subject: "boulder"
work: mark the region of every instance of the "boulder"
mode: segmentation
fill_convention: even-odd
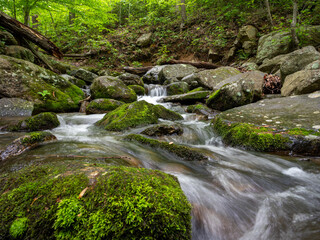
[[[257,41],[257,36],[258,32],[257,28],[251,25],[246,25],[242,27],[241,27],[237,36],[238,41],[242,43],[244,43],[246,41],[250,41],[254,42]]]
[[[195,104],[197,105],[192,105],[188,106],[186,111],[189,113],[197,113],[195,114],[206,116],[208,118],[214,115],[214,112],[210,108],[203,104]]]
[[[292,74],[286,77],[285,81],[282,88],[281,89],[281,96],[300,95],[314,92],[315,91],[320,90],[320,71],[319,69],[317,70],[303,70]]]
[[[0,117],[20,117],[27,116],[25,117],[31,116],[34,108],[34,104],[32,102],[24,100],[20,98],[1,98],[0,101]]]
[[[200,86],[199,83],[199,79],[200,79],[198,74],[196,73],[192,73],[194,74],[191,74],[181,79],[183,80],[180,81],[185,82],[189,85],[190,90],[191,89],[194,89],[199,87]]]
[[[126,135],[125,140],[130,141],[138,142],[138,143],[151,147],[152,149],[156,148],[164,150],[186,161],[207,161],[208,157],[203,154],[199,152],[199,150],[186,146],[173,143],[170,143],[153,139],[147,138],[141,135],[135,134],[131,134],[127,136]]]
[[[166,66],[164,65],[162,66],[156,66],[149,70],[142,78],[142,79],[144,83],[153,84],[158,84],[160,83],[159,76],[159,72]]]
[[[32,149],[36,147],[45,142],[56,140],[55,136],[48,132],[33,132],[29,134],[21,137],[15,140],[10,144],[5,147],[4,149],[0,150],[0,160],[3,161],[8,159],[12,157],[20,155],[28,150]]]
[[[151,44],[152,38],[152,33],[146,33],[142,35],[137,39],[137,41],[136,42],[138,46],[145,47],[149,46]]]
[[[144,85],[144,84],[141,78],[140,77],[140,76],[133,74],[127,73],[125,73],[119,76],[120,81],[121,80],[127,85],[139,85],[143,87]]]
[[[317,60],[307,65],[304,70],[319,70],[320,68],[320,60]]]
[[[167,93],[170,97],[170,95],[175,95],[187,93],[189,91],[189,87],[187,83],[185,82],[175,82],[173,83],[172,83],[168,85],[167,86]]]
[[[55,112],[68,112],[80,109],[79,108],[78,102],[84,98],[84,94],[81,89],[71,83],[60,76],[52,72],[27,61],[22,60],[6,56],[0,55],[0,97],[19,98],[30,101],[34,103],[34,109],[33,113],[37,113],[46,111]]]
[[[205,70],[198,73],[199,79],[199,84],[205,88],[214,89],[217,84],[226,79],[232,76],[236,75],[240,73],[240,71],[234,68],[230,67],[221,67],[216,69],[210,70]]]
[[[5,187],[0,189],[0,210],[3,215],[0,226],[0,235],[2,239],[12,239],[16,238],[31,239],[37,238],[42,239],[187,239],[191,239],[191,206],[183,192],[176,177],[156,170],[99,164],[78,160],[55,161],[48,163],[44,161],[7,174],[0,175],[1,183]],[[114,157],[115,161],[120,161],[120,158]]]
[[[173,77],[171,78],[170,78],[164,81],[163,84],[164,85],[168,85],[174,83],[180,82],[177,78]]]
[[[278,72],[280,70],[280,66],[289,58],[288,54],[282,54],[284,55],[279,55],[271,59],[265,59],[261,65],[260,65],[258,69],[263,72],[274,74]]]
[[[102,98],[109,98],[121,101],[128,103],[133,102],[137,100],[137,96],[135,92],[131,89],[126,86],[120,79],[114,77],[108,76],[103,76],[95,79],[90,88],[91,92],[91,95],[93,99]]]
[[[142,96],[140,95],[145,95],[145,88],[143,86],[139,85],[128,85],[128,87],[132,89],[136,94]]]
[[[223,141],[228,144],[234,146],[238,146],[259,151],[287,151],[287,153],[296,153],[306,155],[311,155],[320,156],[320,127],[319,123],[320,111],[320,92],[316,92],[311,94],[279,98],[265,99],[258,102],[235,108],[226,111],[222,113],[213,121],[214,125],[214,130],[221,136]]]
[[[28,49],[21,46],[15,45],[11,45],[6,47],[5,55],[7,55],[16,58],[21,59],[34,63],[35,59],[35,58],[32,52]]]
[[[158,136],[171,135],[175,135],[173,134],[179,135],[183,134],[183,129],[179,126],[175,125],[163,124],[157,124],[159,125],[152,126],[147,128],[143,131],[140,133],[149,136]]]
[[[84,69],[80,68],[81,69],[74,70],[70,72],[70,76],[71,75],[84,81],[90,83],[92,83],[94,79],[98,77],[98,75],[96,75],[96,74]]]
[[[96,99],[92,101],[86,106],[86,114],[96,114],[107,113],[114,110],[124,104],[123,102],[112,99]]]
[[[195,91],[197,92],[193,92],[184,94],[169,96],[162,99],[165,102],[177,102],[183,104],[193,104],[197,102],[205,102],[205,101],[208,97],[210,95],[211,91]]]
[[[241,67],[249,71],[259,70],[258,69],[258,65],[256,63],[252,62],[246,62],[242,64]]]
[[[262,94],[263,90],[264,77],[264,73],[257,71],[253,71],[239,74],[226,80],[222,82],[217,86],[217,90],[209,97],[206,103],[210,108],[221,111],[224,111],[228,109],[248,104],[261,99]]]
[[[79,87],[80,88],[84,88],[86,86],[86,82],[82,80],[75,77],[71,76],[67,74],[61,74],[63,75],[59,75],[70,82],[75,85]]]
[[[280,67],[281,77],[283,83],[286,77],[287,76],[296,72],[302,70],[309,64],[317,60],[320,60],[320,53],[312,46],[308,46],[301,49],[295,51],[289,54],[288,53],[288,58],[282,63]]]
[[[18,45],[18,42],[17,41],[12,34],[6,31],[0,31],[0,42],[4,42],[5,45]]]
[[[169,79],[174,78],[178,78],[176,79],[180,80],[186,76],[187,76],[197,71],[197,68],[191,65],[185,64],[174,64],[172,65],[164,65],[162,69],[159,72],[159,82],[162,83]]]
[[[181,120],[184,118],[179,114],[167,109],[160,105],[154,105],[147,102],[143,100],[144,101],[138,101],[131,104],[126,104],[121,106],[115,110],[105,115],[102,120],[98,121],[95,125],[100,126],[107,130],[112,131],[122,131],[131,128],[143,126],[145,125],[158,123],[158,119],[160,118],[168,120]]]

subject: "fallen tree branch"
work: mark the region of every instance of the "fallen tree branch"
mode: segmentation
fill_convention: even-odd
[[[194,62],[190,61],[174,60],[173,59],[169,61],[164,64],[188,64],[198,68],[213,69],[215,69],[221,66],[207,62]]]
[[[98,52],[90,51],[89,52],[81,54],[66,54],[62,55],[65,57],[76,58],[84,58],[92,56],[97,55]]]
[[[140,75],[146,74],[145,73],[154,67],[152,66],[149,66],[145,67],[124,67],[123,70],[129,73]]]

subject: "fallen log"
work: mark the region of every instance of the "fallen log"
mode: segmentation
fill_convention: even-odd
[[[149,66],[145,67],[124,67],[123,70],[129,73],[140,75],[143,75],[144,74],[152,68],[154,67],[152,66]]]
[[[57,46],[47,38],[37,31],[27,26],[13,18],[2,12],[0,12],[0,26],[4,27],[4,28],[18,38],[18,39],[23,38],[32,42],[50,54],[60,59],[62,58],[63,54],[62,54]]]
[[[76,58],[84,58],[96,55],[99,53],[92,51],[93,52],[89,51],[89,52],[81,54],[66,54],[62,55],[65,57]]]
[[[164,64],[188,64],[198,68],[213,69],[217,69],[215,68],[221,67],[221,66],[207,62],[194,62],[190,61],[176,60],[173,59],[169,61]]]

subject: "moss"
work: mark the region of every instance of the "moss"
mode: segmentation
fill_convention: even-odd
[[[170,144],[170,143],[157,140],[144,137],[144,136],[136,134],[131,134],[127,136],[126,135],[125,140],[138,142],[144,145],[150,146],[151,148],[155,148],[162,149],[175,155],[184,160],[189,161],[205,161],[209,159],[206,156],[201,153],[200,153],[195,149],[183,145],[173,144],[175,143]]]
[[[92,101],[91,101],[87,107],[86,108],[86,113],[89,114],[107,113],[108,112],[114,110],[125,103],[112,99],[97,99]]]
[[[214,128],[215,132],[219,134],[224,142],[232,146],[239,146],[243,147],[247,149],[252,149],[258,151],[270,151],[287,150],[290,142],[289,138],[279,133],[275,133],[270,129],[263,127],[258,127],[251,124],[243,123],[233,123],[231,124],[224,121],[219,117],[214,120]]]
[[[197,104],[195,105],[191,105],[187,107],[187,112],[190,113],[197,113],[202,110],[205,111],[209,112],[212,110],[206,106],[202,104]]]
[[[220,88],[219,90],[217,90],[210,95],[206,102],[207,105],[210,105],[213,101],[214,103],[214,100],[218,98],[220,94],[220,90],[221,92]]]
[[[199,87],[197,88],[196,88],[188,92],[188,93],[192,93],[200,91],[204,91],[205,89],[203,87]]]
[[[139,101],[131,104],[125,104],[121,106],[113,111],[105,115],[103,119],[97,122],[96,125],[104,127],[104,129],[111,131],[122,131],[134,127],[142,126],[150,124],[158,123],[158,118],[162,118],[170,120],[183,120],[182,116],[159,105],[155,105],[148,103],[145,101]]]
[[[45,132],[33,132],[29,134],[23,137],[22,136],[21,142],[22,144],[29,145],[36,143],[39,143],[45,141],[46,139],[50,140],[51,139],[53,135],[51,133]]]
[[[13,222],[10,227],[10,235],[14,238],[21,238],[27,229],[28,225],[28,218],[24,217],[22,218],[18,218],[15,220]]]
[[[302,128],[295,128],[291,129],[285,132],[290,135],[302,136],[306,136],[311,135],[320,136],[320,132],[319,131],[309,130]]]
[[[136,94],[139,95],[144,95],[145,93],[145,88],[143,86],[137,85],[129,85],[128,87],[135,91]]]
[[[141,239],[191,239],[191,207],[182,191],[176,177],[154,170],[135,168],[106,166],[101,164],[89,164],[84,162],[64,161],[36,166],[32,166],[20,171],[0,176],[0,186],[4,186],[0,189],[0,210],[3,215],[0,224],[0,239],[10,239],[10,227],[16,221],[17,217],[22,215],[28,219],[28,226],[24,233],[24,239]],[[89,179],[92,173],[96,173],[93,185]]]

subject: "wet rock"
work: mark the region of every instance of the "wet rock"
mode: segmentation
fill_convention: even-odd
[[[197,70],[197,68],[191,65],[185,64],[174,64],[172,65],[164,65],[162,69],[160,70],[159,75],[159,82],[162,83],[171,78],[176,78],[179,80],[180,80],[186,76],[196,72]]]
[[[86,114],[96,114],[107,113],[114,110],[125,103],[112,99],[96,99],[92,101],[91,101],[86,108]]]
[[[208,118],[209,118],[214,115],[215,115],[214,111],[206,106],[207,105],[201,104],[197,104],[195,105],[191,105],[187,107],[187,112],[190,113],[194,113],[205,116]]]
[[[208,97],[212,92],[210,91],[195,91],[197,92],[193,92],[184,94],[169,96],[162,99],[165,102],[177,102],[183,104],[193,104],[197,102],[205,102]]]
[[[210,70],[205,70],[198,73],[199,79],[198,81],[201,86],[206,88],[213,89],[214,89],[216,85],[220,83],[222,81],[232,76],[236,75],[240,73],[240,71],[234,68],[230,67],[221,67],[216,69]]]
[[[12,34],[6,31],[0,31],[0,40],[2,43],[3,41],[5,45],[18,45],[18,42],[17,41]]]
[[[137,95],[141,95],[140,96],[145,94],[145,88],[143,86],[139,85],[128,85],[128,87],[132,89]]]
[[[19,138],[15,140],[10,144],[6,146],[3,150],[0,150],[0,160],[3,161],[15,156],[21,155],[23,153],[38,146],[43,143],[50,141],[56,140],[55,136],[48,132],[33,132],[29,134]]]
[[[150,127],[149,127],[140,133],[142,134],[150,136],[160,136],[169,135],[173,135],[175,134],[180,135],[183,133],[183,129],[179,126],[176,125],[161,124]]]
[[[137,40],[136,42],[138,46],[145,47],[149,46],[151,44],[152,38],[152,33],[148,33],[141,35]]]
[[[175,95],[187,93],[189,91],[189,87],[187,83],[183,82],[174,82],[176,83],[172,83],[167,86],[167,93],[170,97],[170,95]]]
[[[160,84],[159,76],[159,72],[166,66],[162,65],[164,66],[156,66],[149,70],[142,78],[143,82],[149,84]]]
[[[201,153],[196,149],[182,145],[171,143],[161,141],[144,137],[141,135],[135,134],[131,134],[127,136],[126,136],[124,140],[137,142],[141,144],[146,145],[154,149],[155,148],[161,149],[173,154],[182,159],[186,161],[207,161],[208,157]]]
[[[143,87],[144,85],[144,84],[141,78],[140,77],[140,76],[134,74],[126,73],[121,75],[120,74],[119,79],[122,80],[127,86],[132,85],[139,85]]]
[[[82,80],[75,77],[71,76],[67,74],[62,74],[61,77],[62,77],[70,82],[75,85],[79,87],[80,88],[84,88],[86,86],[86,82]]]
[[[18,98],[1,98],[0,101],[0,117],[6,117],[25,116],[31,116],[34,108],[34,104],[32,102],[28,101]]]
[[[79,109],[79,101],[84,98],[84,94],[81,89],[71,83],[60,76],[50,71],[40,67],[30,62],[14,58],[8,56],[0,55],[0,97],[19,98],[34,102],[34,113],[37,113],[46,111],[59,112],[74,111]]]
[[[126,86],[122,81],[117,78],[109,76],[103,76],[95,79],[93,83],[90,88],[92,98],[96,99],[99,98],[108,98],[117,100],[122,101],[127,103],[132,102],[137,100],[137,96],[135,92],[131,89]]]
[[[285,81],[282,88],[281,89],[281,95],[283,96],[298,95],[304,94],[311,93],[315,91],[320,90],[320,70],[304,70],[297,72],[286,77]]]
[[[177,78],[173,77],[171,78],[170,78],[164,81],[163,84],[164,85],[168,85],[174,83],[180,82]]]
[[[86,109],[89,104],[89,101],[82,101],[81,104],[79,112],[82,113],[86,113]]]
[[[71,75],[84,81],[90,83],[92,83],[94,79],[98,77],[98,75],[96,75],[96,74],[84,69],[81,68],[76,70],[71,71],[70,75]]]
[[[148,103],[145,101],[140,101],[130,104],[125,104],[121,106],[113,111],[105,115],[104,118],[96,123],[97,126],[100,126],[107,130],[112,131],[122,131],[131,128],[148,125],[149,124],[153,124],[158,123],[158,119],[160,118],[168,120],[181,120],[184,118],[179,114],[167,109],[160,105],[155,105]]]
[[[6,55],[16,58],[25,60],[33,63],[35,59],[35,58],[32,52],[28,49],[21,46],[16,45],[6,46],[5,56]]]

